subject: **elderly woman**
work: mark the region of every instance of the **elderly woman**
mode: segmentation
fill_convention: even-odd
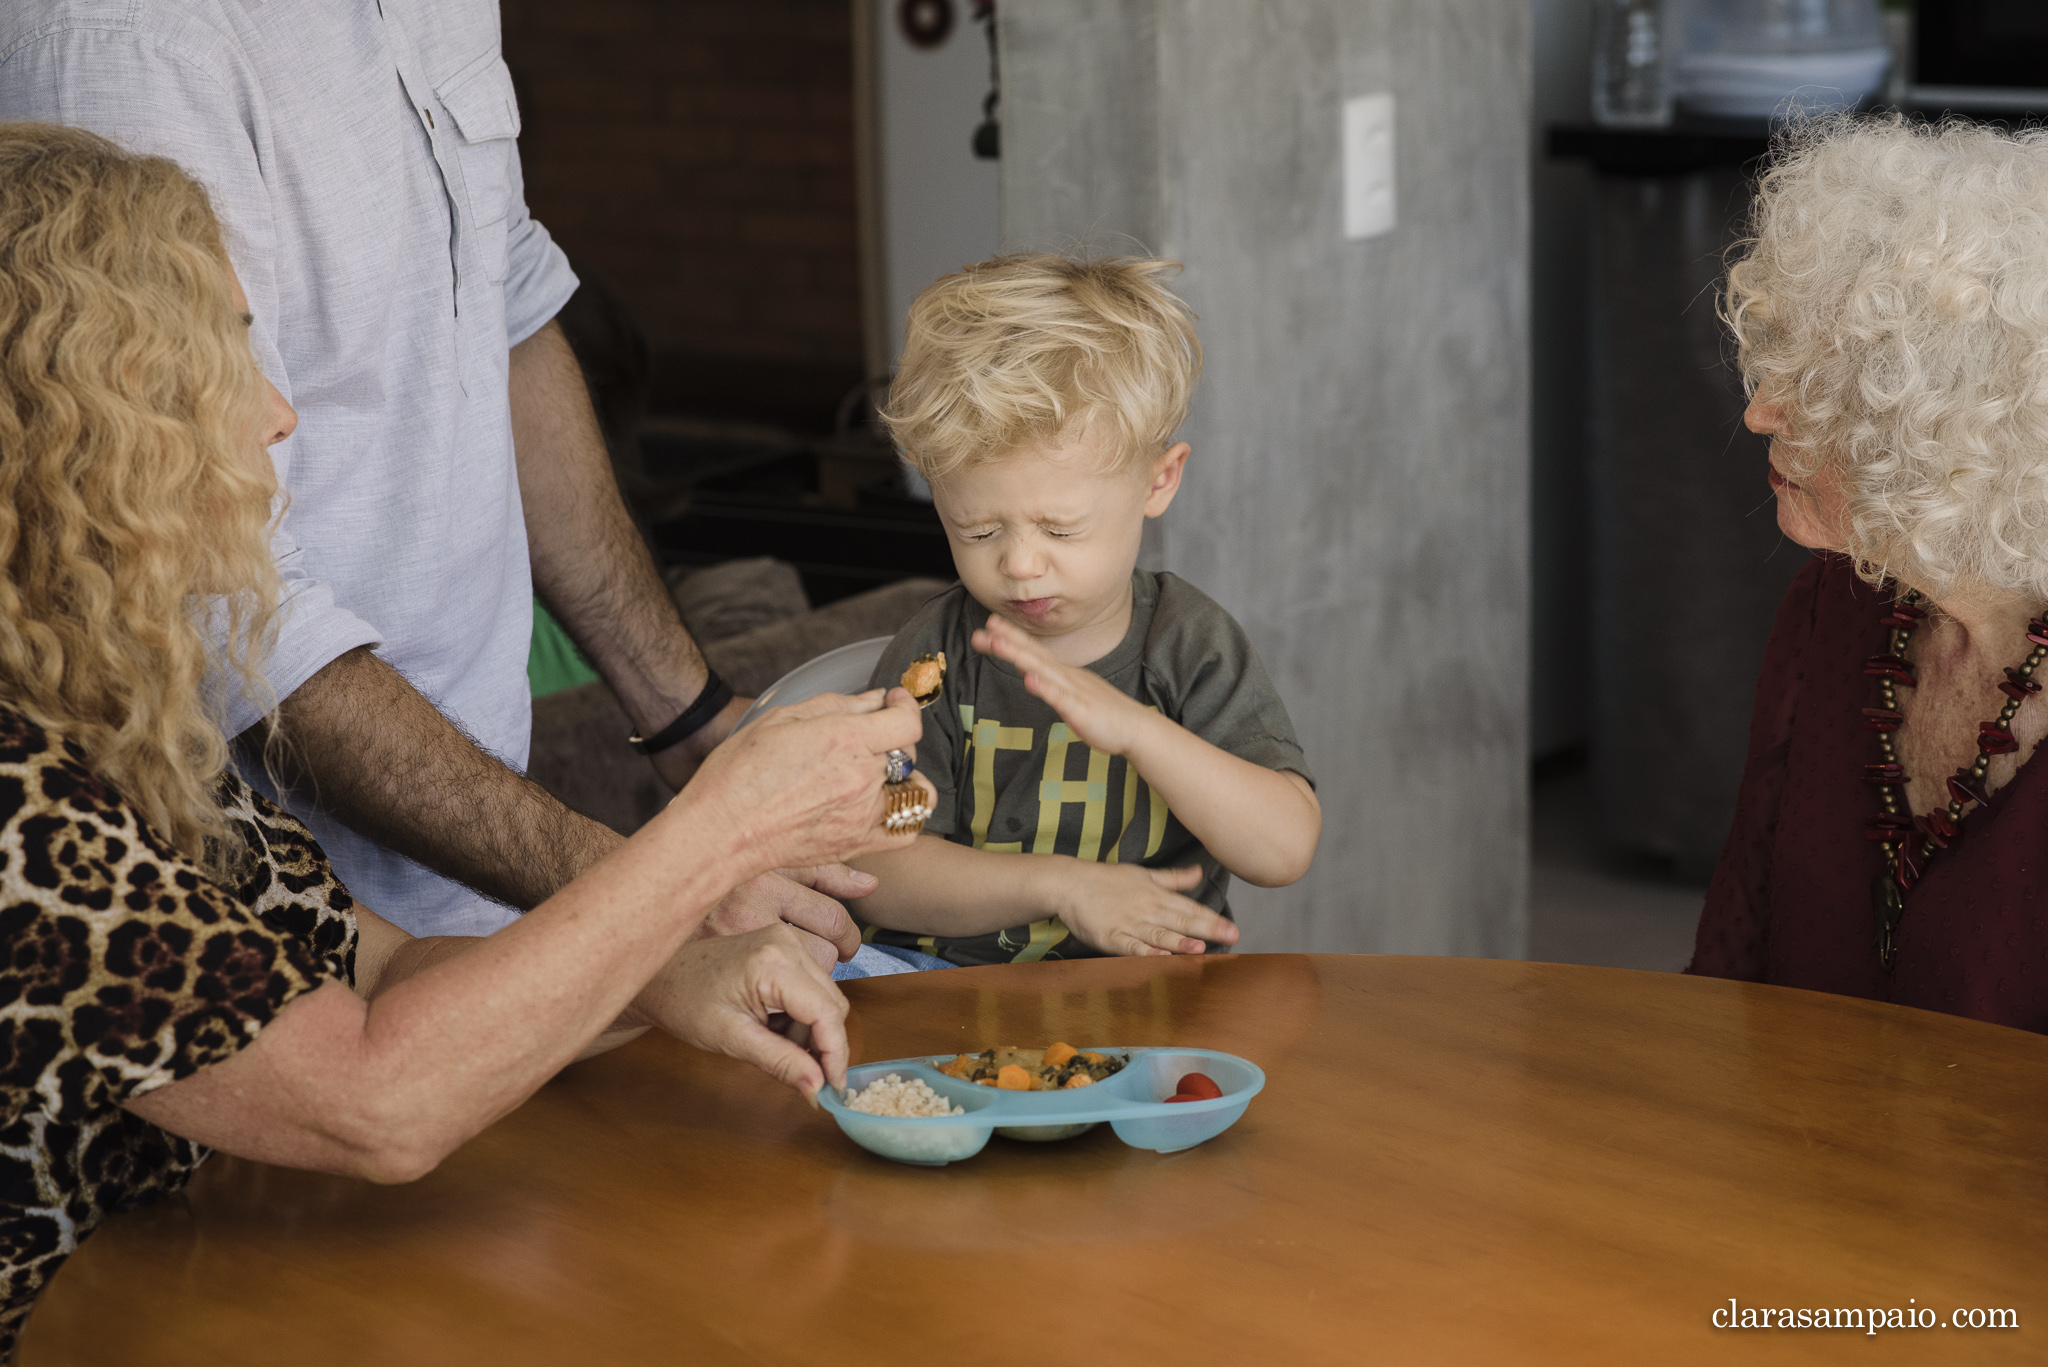
[[[1844,118],[1794,134],[1762,180],[1752,234],[1730,272],[1725,304],[1751,395],[1748,426],[1771,437],[1769,480],[1785,535],[1820,552],[1798,576],[1779,611],[1761,674],[1737,815],[1708,894],[1690,971],[1886,1000],[2048,1031],[2048,774],[2034,752],[2048,732],[2048,625],[2041,620],[2048,601],[2048,134]]]
[[[416,940],[348,897],[305,828],[238,781],[206,696],[210,678],[260,688],[256,664],[278,592],[266,538],[275,486],[264,447],[289,433],[296,418],[253,364],[245,303],[203,191],[168,161],[130,156],[91,134],[23,123],[0,127],[0,1098],[1,1357],[46,1278],[103,1216],[176,1190],[212,1146],[265,1161],[401,1182],[420,1175],[574,1059],[650,1025],[755,1062],[806,1093],[844,1078],[844,1001],[788,926],[688,944],[708,909],[743,879],[909,842],[884,830],[886,751],[912,745],[922,727],[908,694],[829,699],[774,714],[719,750],[684,793],[635,839],[520,921],[488,939]],[[207,659],[205,614],[244,646],[227,662]],[[817,1058],[770,1027],[786,1018],[805,1028]]]

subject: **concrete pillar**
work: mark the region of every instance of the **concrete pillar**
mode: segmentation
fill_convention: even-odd
[[[1529,382],[1527,276],[1530,39],[1527,0],[1006,0],[1001,4],[1004,244],[1155,251],[1188,264],[1180,286],[1200,317],[1209,365],[1185,436],[1195,447],[1186,488],[1165,522],[1162,563],[1216,597],[1245,624],[1284,695],[1318,776],[1327,825],[1314,871],[1293,889],[1233,889],[1248,949],[1520,955],[1526,935]],[[1397,226],[1379,238],[1345,240],[1341,208],[1340,105],[1346,97],[1381,93],[1396,97]]]

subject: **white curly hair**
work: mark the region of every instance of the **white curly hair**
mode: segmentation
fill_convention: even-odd
[[[1813,121],[1783,134],[1756,197],[1750,236],[1733,249],[1722,310],[1738,344],[1740,369],[1750,394],[1778,407],[1789,431],[1779,439],[1799,480],[1832,465],[1840,474],[1850,522],[1847,549],[1872,583],[1895,578],[1937,599],[1973,586],[2048,602],[2048,130],[2008,132],[1954,122],[1915,124],[1896,116],[1848,116]]]

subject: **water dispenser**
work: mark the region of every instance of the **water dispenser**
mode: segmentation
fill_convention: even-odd
[[[1881,89],[1891,61],[1876,0],[1676,0],[1673,85],[1676,102],[1689,113],[1714,117],[1783,118],[1855,107]]]

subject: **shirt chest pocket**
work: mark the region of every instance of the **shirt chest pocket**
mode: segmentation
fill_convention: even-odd
[[[508,234],[516,182],[516,140],[521,127],[509,69],[494,51],[469,64],[435,87],[435,94],[454,121],[459,141],[455,149],[469,229],[473,233],[487,280],[500,284],[508,277]]]

